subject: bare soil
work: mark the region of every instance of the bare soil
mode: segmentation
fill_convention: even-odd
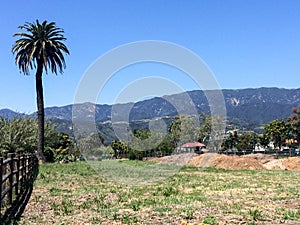
[[[292,157],[281,159],[275,159],[275,157],[271,155],[261,154],[252,154],[241,156],[231,156],[214,153],[207,153],[199,155],[192,153],[187,153],[189,154],[174,155],[158,158],[152,158],[147,160],[164,163],[174,163],[192,165],[198,167],[213,167],[225,169],[246,169],[255,170],[259,169],[276,170],[281,170],[300,171],[300,157]]]

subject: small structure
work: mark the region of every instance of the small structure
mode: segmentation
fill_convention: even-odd
[[[206,149],[206,145],[202,143],[198,142],[190,142],[186,143],[182,145],[181,144],[180,151],[185,152],[193,152],[200,153],[204,152],[201,150]]]

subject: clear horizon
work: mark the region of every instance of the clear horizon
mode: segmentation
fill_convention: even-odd
[[[84,74],[97,59],[116,47],[133,42],[147,40],[160,40],[174,43],[188,49],[202,59],[212,72],[221,89],[238,89],[268,87],[295,89],[299,88],[300,61],[300,2],[296,0],[285,1],[281,0],[275,2],[270,0],[260,1],[217,0],[211,1],[161,1],[157,0],[149,1],[119,1],[107,2],[101,1],[75,2],[55,0],[41,4],[36,0],[31,0],[26,2],[19,2],[17,6],[13,1],[3,2],[0,22],[2,29],[0,36],[0,69],[1,79],[0,90],[1,94],[0,109],[7,108],[17,112],[30,113],[36,111],[35,76],[35,70],[28,76],[19,73],[18,69],[14,63],[14,57],[11,52],[11,48],[16,40],[12,35],[20,31],[17,27],[27,22],[34,22],[36,19],[54,21],[58,27],[63,28],[65,32],[66,42],[71,54],[65,56],[67,67],[63,75],[44,74],[44,87],[45,107],[63,106],[73,104],[77,88]],[[111,76],[99,93],[97,104],[114,104],[116,100],[120,100],[119,95],[124,89],[138,80],[153,76],[165,79],[177,85],[178,89],[167,89],[161,88],[156,92],[157,96],[170,95],[179,90],[188,91],[200,89],[188,75],[176,68],[161,64],[141,63],[123,68]],[[123,101],[138,101],[142,97],[133,95]],[[145,86],[135,87],[137,93],[145,87]],[[141,96],[147,99],[151,96]]]

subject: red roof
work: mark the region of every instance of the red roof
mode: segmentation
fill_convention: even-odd
[[[197,146],[201,147],[205,147],[205,144],[198,142],[188,142],[190,143],[186,143],[181,146],[182,147],[197,147]]]

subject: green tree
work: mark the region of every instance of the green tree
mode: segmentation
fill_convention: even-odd
[[[262,147],[267,148],[269,146],[270,140],[268,136],[268,135],[265,134],[267,133],[262,133],[264,134],[259,134],[258,137],[258,142]]]
[[[133,135],[137,138],[142,139],[140,140],[145,140],[149,138],[151,136],[151,132],[149,130],[145,129],[134,129],[133,131]]]
[[[187,142],[193,141],[197,141],[198,139],[199,120],[197,123],[197,118],[192,116],[186,115],[177,115],[179,116],[175,116],[174,120],[170,123],[168,130],[169,131],[170,139],[171,142],[175,148],[180,144]]]
[[[69,135],[62,132],[57,132],[57,126],[48,119],[48,120],[45,121],[45,134],[44,132],[45,140],[45,148],[44,155],[45,157],[47,162],[58,161],[74,161],[79,155],[79,151],[78,151]]]
[[[248,133],[246,134],[242,134],[238,136],[237,146],[236,146],[238,150],[252,150],[254,149],[257,142],[256,135],[255,133]]]
[[[155,149],[154,147],[154,152],[161,154],[171,154],[173,153],[175,149],[170,139],[170,136],[168,136],[164,138],[156,147]]]
[[[57,132],[56,129],[57,128],[54,124],[53,125],[49,119],[45,123],[45,150],[44,155],[46,159],[47,162],[60,161],[73,161],[79,156],[79,152],[78,151],[75,147],[72,140],[70,139],[69,135],[61,132]]]
[[[119,158],[128,153],[128,149],[127,145],[123,142],[115,140],[111,143],[111,146],[114,151],[114,156],[115,158]]]
[[[211,130],[212,124],[212,117],[203,113],[202,113],[200,117],[200,124],[201,124],[198,130],[198,141],[203,143],[206,144],[208,143],[209,135]]]
[[[296,140],[300,149],[300,105],[297,107],[293,108],[293,113],[288,119],[288,120],[291,125],[291,130],[292,134]]]
[[[181,118],[178,114],[178,116],[175,116],[174,120],[171,122],[168,128],[168,131],[170,136],[170,140],[172,144],[174,147],[175,148],[177,147],[180,141],[181,131]]]
[[[31,23],[27,22],[18,28],[26,32],[15,33],[13,36],[19,38],[12,47],[12,51],[15,56],[15,63],[19,68],[20,72],[29,75],[29,71],[36,67],[36,72],[35,76],[36,82],[37,109],[38,125],[38,145],[37,143],[38,156],[41,161],[46,161],[43,154],[44,150],[44,102],[42,76],[44,69],[47,73],[49,67],[52,73],[57,74],[57,72],[62,73],[64,68],[66,67],[65,61],[63,53],[69,54],[69,51],[63,42],[66,40],[63,29],[56,27],[55,22],[51,22],[43,21],[41,24],[37,19],[35,23]]]
[[[221,118],[221,117],[217,115],[213,116],[211,115],[207,115],[203,113],[200,118],[200,125],[197,132],[198,132],[198,140],[199,142],[203,142],[207,146],[214,150],[217,150],[221,147],[224,135],[225,120]]]
[[[288,134],[290,131],[290,126],[286,121],[282,120],[276,120],[272,121],[268,124],[264,126],[266,136],[268,136],[270,140],[272,140],[274,144],[275,147],[281,148],[285,140],[288,136]]]
[[[224,149],[232,149],[237,148],[239,138],[238,137],[237,131],[235,130],[231,132],[229,132],[229,135],[223,140],[223,144],[222,145]]]

